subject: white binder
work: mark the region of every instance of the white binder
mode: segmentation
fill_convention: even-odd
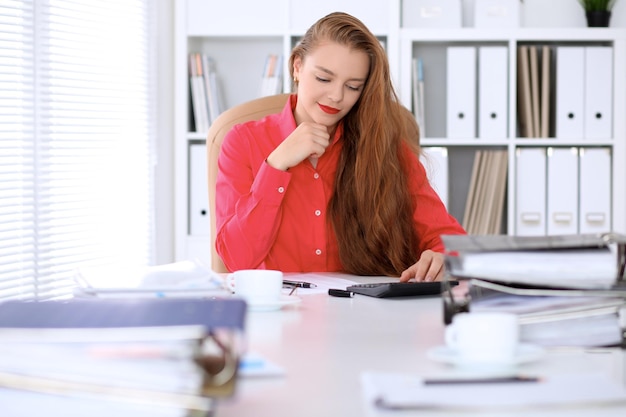
[[[463,47],[447,47],[447,91],[446,95],[447,101],[447,138],[476,138],[476,47]]]
[[[569,148],[547,148],[547,235],[553,235],[578,234],[578,199],[579,194],[578,185],[578,148],[573,147]]]
[[[202,144],[191,144],[189,147],[189,227],[189,234],[197,236],[205,236],[210,234],[210,217],[208,197],[208,189],[207,158],[206,145]]]
[[[508,96],[507,92],[508,86],[508,51],[507,47],[494,46],[483,46],[479,48],[478,71],[478,135],[480,138],[503,139],[507,138],[508,116]]]
[[[515,217],[515,235],[526,236],[538,236],[546,234],[546,148],[528,148],[524,147],[516,149],[516,174],[515,197],[516,202]]]
[[[607,139],[612,137],[612,101],[613,79],[613,47],[593,46],[585,48],[585,94],[584,117],[584,138]]]
[[[420,159],[426,171],[430,183],[432,187],[436,192],[446,207],[448,207],[448,196],[449,188],[448,183],[449,179],[448,156],[447,148],[443,147],[421,147],[422,152]]]
[[[611,213],[611,167],[612,163],[611,152],[609,148],[581,148],[580,153],[580,218],[579,229],[580,233],[601,233],[611,231],[612,224]]]
[[[569,139],[581,139],[584,133],[584,87],[585,79],[584,75],[585,63],[585,47],[559,46],[556,50],[556,138]]]

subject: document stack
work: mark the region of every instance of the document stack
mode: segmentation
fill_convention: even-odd
[[[150,407],[158,415],[186,416],[201,415],[211,410],[215,398],[230,396],[234,391],[242,346],[243,326],[246,308],[244,301],[236,299],[78,299],[58,301],[7,301],[0,304],[0,388],[32,393],[33,399],[55,397],[100,403],[104,409],[119,410],[121,405]]]
[[[468,285],[445,292],[444,297],[447,324],[454,314],[460,312],[501,311],[519,314],[522,341],[545,346],[574,346],[597,347],[623,345],[626,313],[626,283],[623,278],[626,261],[626,236],[613,234],[581,234],[573,235],[537,236],[475,235],[443,236],[446,252],[447,278],[466,281]]]

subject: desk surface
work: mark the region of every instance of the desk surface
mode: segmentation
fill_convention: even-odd
[[[459,375],[463,371],[448,365],[435,362],[426,357],[428,350],[443,343],[442,301],[440,297],[393,299],[379,299],[357,295],[353,298],[336,298],[323,294],[301,295],[302,303],[275,312],[249,312],[247,318],[248,350],[285,368],[285,375],[276,377],[241,378],[235,396],[219,403],[215,413],[216,417],[266,416],[384,416],[473,415],[456,411],[381,411],[375,409],[364,401],[360,378],[362,371],[399,372],[415,373],[424,376],[442,376]],[[553,373],[588,372],[603,369],[619,382],[626,383],[626,363],[624,351],[616,349],[586,351],[579,349],[554,349],[538,362],[520,366],[520,373],[545,376]],[[626,416],[626,405],[533,410],[532,416]],[[496,411],[481,411],[474,415],[529,416],[529,410],[501,410]]]

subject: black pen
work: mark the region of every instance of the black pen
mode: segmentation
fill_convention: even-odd
[[[436,379],[427,379],[423,381],[424,385],[443,385],[466,384],[487,384],[491,383],[495,384],[504,383],[527,383],[529,382],[534,383],[542,381],[539,377],[516,376],[509,376],[507,377],[496,377],[474,378],[458,378]]]
[[[295,287],[304,288],[313,288],[317,287],[315,284],[307,282],[299,281],[283,280],[283,285],[287,285]]]

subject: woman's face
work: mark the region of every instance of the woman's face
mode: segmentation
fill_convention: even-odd
[[[362,51],[354,50],[334,42],[321,42],[303,61],[298,57],[294,59],[294,77],[298,79],[298,98],[295,113],[296,124],[308,121],[313,122],[327,126],[331,132],[340,120],[349,112],[361,95],[368,75],[370,62],[368,55]]]

